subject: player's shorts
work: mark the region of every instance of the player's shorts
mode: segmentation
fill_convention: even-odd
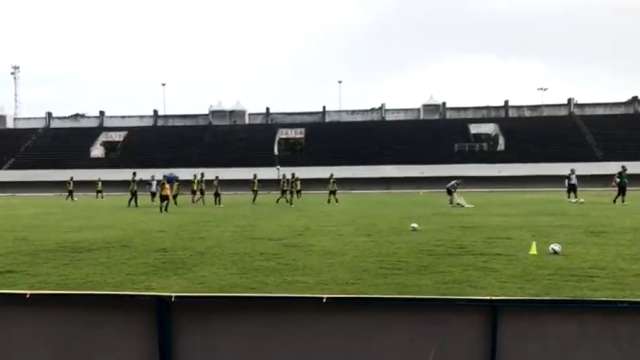
[[[337,190],[329,190],[329,195],[332,196],[330,195],[336,196],[337,194]]]
[[[453,190],[452,190],[448,188],[447,187],[446,192],[448,196],[453,196],[454,193]]]
[[[96,190],[96,194],[103,194],[103,190]]]
[[[221,193],[216,191],[213,195],[215,196],[213,197],[220,197],[221,195]]]
[[[131,190],[130,193],[131,196],[137,196],[137,190]]]
[[[197,195],[197,190],[193,189],[191,191],[191,195],[193,196]]]
[[[155,197],[157,194],[157,192],[155,191],[150,191],[150,195]]]
[[[169,195],[162,195],[161,193],[160,198],[160,202],[162,202],[169,201],[170,199]]]
[[[178,198],[179,194],[180,193],[175,193],[171,195],[173,196],[172,197],[174,200]]]
[[[289,191],[285,189],[281,189],[281,196],[286,196],[288,192]]]
[[[627,186],[625,185],[618,185],[618,195],[622,196],[626,196],[627,190]]]
[[[69,196],[73,196],[74,194],[74,190],[68,190],[68,194]]]
[[[199,192],[200,195],[203,196],[205,195],[205,190],[204,189],[200,189]]]
[[[301,191],[303,190],[299,189],[295,191],[297,195],[301,194],[303,192]]]
[[[568,184],[567,188],[567,192],[570,193],[577,193],[578,188],[577,185],[578,184]]]

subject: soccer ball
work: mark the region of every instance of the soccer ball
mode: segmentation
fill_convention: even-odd
[[[554,243],[550,245],[548,249],[550,254],[555,255],[560,255],[562,251],[562,247],[560,244]]]
[[[415,231],[419,230],[419,225],[415,223],[411,223],[413,224],[410,224],[410,229],[411,231]]]
[[[578,200],[579,204],[584,204],[585,200],[581,198]]]

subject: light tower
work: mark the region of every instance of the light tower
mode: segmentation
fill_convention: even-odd
[[[338,99],[339,97],[338,108],[340,110],[342,110],[342,85],[343,81],[342,80],[338,80]]]
[[[163,106],[163,114],[166,115],[166,82],[162,82],[161,84],[162,88]]]
[[[537,88],[537,91],[541,93],[541,102],[543,106],[544,104],[544,94],[550,89],[547,87],[541,87]]]
[[[13,78],[14,86],[14,118],[18,116],[19,110],[18,86],[20,70],[20,66],[18,65],[12,65],[11,68],[11,74]]]

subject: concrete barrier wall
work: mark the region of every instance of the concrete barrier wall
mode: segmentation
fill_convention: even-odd
[[[141,297],[133,299],[124,297],[66,297],[36,296],[28,298],[24,296],[0,296],[0,358],[7,360],[64,359],[92,359],[155,360],[160,359],[158,345],[155,303],[153,299]]]
[[[314,123],[323,121],[322,112],[301,112],[297,113],[274,113],[270,114],[270,119],[272,123],[280,124],[299,123]]]
[[[104,120],[104,127],[127,127],[148,126],[152,126],[154,122],[153,115],[141,115],[135,116],[106,116]]]
[[[211,295],[135,294],[85,294],[5,293],[0,295],[0,358],[5,359],[143,359],[180,360],[201,359],[442,359],[514,360],[531,359],[636,359],[640,349],[640,305],[637,301],[536,299],[434,298],[406,297]]]
[[[6,170],[0,171],[0,182],[59,181],[63,181],[72,176],[78,181],[87,180],[93,180],[99,177],[106,181],[128,180],[133,171],[137,171],[140,177],[147,177],[153,174],[158,175],[172,172],[183,179],[188,179],[195,173],[215,174],[229,180],[240,180],[249,179],[255,173],[262,179],[277,179],[281,173],[289,173],[294,172],[305,179],[326,179],[331,172],[340,179],[355,178],[359,179],[394,178],[439,178],[462,177],[494,177],[503,178],[525,176],[565,176],[571,168],[575,168],[579,176],[592,175],[612,175],[619,170],[622,163],[618,162],[593,162],[589,163],[540,163],[518,164],[465,164],[443,165],[397,165],[363,166],[305,167],[281,167],[280,172],[275,168],[271,167],[253,168],[188,168],[166,169],[66,169],[44,170]],[[640,162],[625,162],[630,174],[640,174]]]
[[[618,114],[627,114],[637,112],[637,104],[633,102],[628,102],[624,103],[603,103],[581,104],[575,104],[574,111],[576,115],[595,115]]]
[[[446,108],[446,117],[453,119],[461,119],[476,118],[480,119],[485,118],[505,118],[505,109],[503,106],[497,107],[492,107],[489,106],[485,107],[466,107]]]
[[[191,126],[200,125],[207,125],[210,123],[210,119],[209,114],[195,114],[193,115],[162,115],[158,117],[157,124],[159,126],[186,126],[193,125]]]
[[[524,105],[512,106],[506,101],[502,106],[447,107],[446,103],[438,104],[426,104],[416,108],[394,109],[383,109],[382,106],[369,109],[331,111],[291,112],[261,113],[248,113],[244,110],[213,110],[209,114],[175,115],[160,116],[158,125],[165,126],[179,126],[212,124],[216,125],[233,124],[262,124],[270,122],[285,124],[292,123],[305,123],[320,122],[325,121],[363,121],[392,120],[435,119],[444,117],[448,118],[463,119],[505,118],[508,106],[508,117],[543,117],[566,116],[571,113],[570,105],[572,101],[574,114],[582,115],[629,114],[640,113],[640,99],[636,97],[624,102],[579,104],[571,99],[564,104]],[[143,115],[141,116],[105,116],[105,126],[117,127],[138,126],[153,126],[153,115]],[[56,127],[88,127],[97,125],[95,117],[69,118],[54,118],[53,122]],[[14,119],[14,128],[35,128],[45,126],[45,117],[25,117]]]
[[[391,121],[396,120],[415,120],[421,118],[420,113],[420,108],[412,108],[410,109],[386,109],[385,114],[385,120]]]
[[[84,128],[89,127],[95,127],[99,126],[100,122],[100,118],[97,116],[82,116],[84,117],[61,118],[52,118],[50,126],[53,128],[76,128],[80,127]]]
[[[382,111],[380,108],[373,108],[375,109],[361,110],[353,110],[331,111],[327,111],[327,122],[334,121],[362,121],[383,120]]]
[[[547,116],[551,117],[556,116],[568,116],[570,113],[568,104],[548,104],[550,105],[524,106],[509,106],[509,117],[538,117]]]
[[[248,124],[266,124],[267,122],[267,114],[265,113],[250,113],[247,118]]]
[[[19,117],[14,119],[14,125],[13,123],[14,128],[40,128],[45,126],[46,125],[46,121],[44,117]]]

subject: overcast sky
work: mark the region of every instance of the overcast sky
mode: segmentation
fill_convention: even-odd
[[[379,0],[331,0],[315,1],[293,0],[172,1],[112,0],[107,1],[71,0],[23,0],[2,2],[0,25],[0,106],[11,114],[13,91],[10,64],[21,65],[20,94],[21,115],[42,115],[47,109],[60,116],[80,112],[96,114],[101,108],[109,114],[145,114],[162,107],[161,81],[167,83],[167,113],[202,113],[219,100],[229,107],[238,101],[251,111],[262,111],[266,105],[274,111],[294,111],[338,108],[338,79],[343,80],[343,108],[370,108],[385,102],[388,107],[417,107],[431,96],[452,106],[500,104],[507,98],[514,104],[541,102],[538,86],[549,87],[544,102],[565,102],[571,95],[581,102],[622,101],[640,93],[640,0],[487,0],[483,1]]]

